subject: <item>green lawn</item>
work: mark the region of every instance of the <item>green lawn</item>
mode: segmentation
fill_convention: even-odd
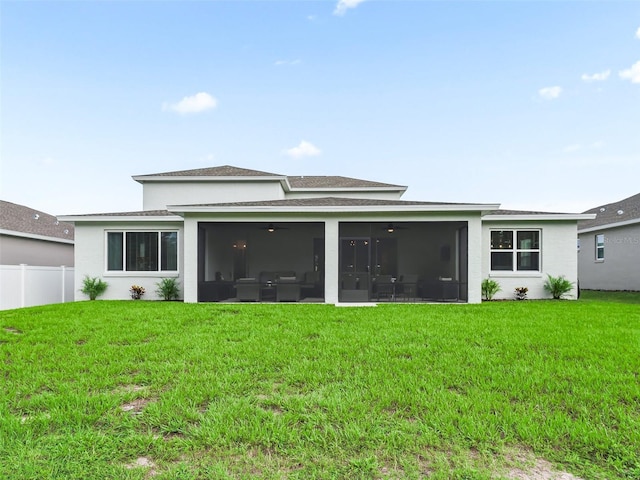
[[[480,305],[386,305],[375,308],[339,308],[322,305],[202,305],[138,301],[95,301],[0,312],[0,478],[22,479],[71,478],[189,479],[194,478],[397,478],[474,479],[507,478],[511,468],[528,469],[539,459],[549,460],[555,469],[587,479],[640,479],[640,308],[627,298],[627,303],[589,292],[578,301],[491,302]]]

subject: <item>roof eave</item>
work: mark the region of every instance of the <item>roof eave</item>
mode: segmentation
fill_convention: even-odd
[[[276,181],[282,183],[287,181],[285,176],[228,176],[208,176],[186,175],[182,176],[158,175],[139,175],[135,176],[132,176],[132,179],[139,183],[143,184],[146,182],[202,182],[239,182],[272,182]]]
[[[392,212],[396,213],[407,212],[443,213],[460,212],[482,212],[496,209],[499,205],[460,204],[452,205],[443,204],[441,205],[369,205],[347,206],[228,206],[221,207],[211,206],[190,206],[170,205],[166,208],[171,212],[180,214],[189,213],[333,213]]]
[[[127,222],[131,221],[146,222],[156,222],[160,221],[165,222],[180,222],[184,219],[178,215],[155,215],[153,216],[145,215],[70,215],[68,216],[58,216],[62,220],[74,224],[78,222]]]
[[[74,245],[74,239],[66,239],[58,237],[54,237],[36,234],[32,234],[24,232],[13,231],[13,230],[0,229],[0,235],[4,235],[30,239],[60,243]]]
[[[541,221],[554,220],[579,221],[584,220],[590,220],[596,217],[594,214],[585,214],[563,213],[554,214],[536,213],[526,214],[521,214],[512,215],[504,214],[490,214],[483,216],[482,221],[522,221],[539,220]]]
[[[599,225],[587,227],[588,228],[579,229],[578,232],[579,234],[592,232],[596,231],[622,227],[635,224],[640,224],[640,218],[635,218],[637,219],[633,219],[625,221]],[[595,219],[595,213],[594,216]]]
[[[404,193],[408,187],[406,186],[363,186],[361,187],[292,187],[287,191],[295,193],[298,192],[303,193],[326,192],[334,193],[339,192],[400,192]]]

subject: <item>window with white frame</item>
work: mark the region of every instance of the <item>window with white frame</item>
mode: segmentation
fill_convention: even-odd
[[[540,271],[540,230],[493,230],[491,233],[491,271]]]
[[[596,235],[595,236],[595,257],[596,261],[603,261],[604,259],[604,253],[605,243],[604,234],[598,234]]]
[[[177,271],[177,231],[108,231],[107,236],[107,271],[143,272],[156,271]]]

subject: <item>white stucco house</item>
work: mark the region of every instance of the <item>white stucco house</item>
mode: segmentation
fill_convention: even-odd
[[[529,287],[529,298],[549,298],[543,288],[547,275],[565,275],[570,281],[577,282],[576,222],[589,219],[594,215],[505,211],[495,204],[423,202],[402,200],[406,186],[335,176],[288,176],[228,166],[136,176],[132,178],[143,186],[143,210],[115,213],[64,216],[59,219],[75,223],[76,284],[86,275],[104,278],[110,285],[103,299],[128,299],[130,285],[142,285],[148,292],[145,298],[154,299],[155,283],[165,277],[178,278],[185,302],[230,301],[313,301],[329,303],[400,301],[440,301],[480,303],[482,279],[490,277],[498,281],[503,289],[496,298],[512,298],[516,287]]]

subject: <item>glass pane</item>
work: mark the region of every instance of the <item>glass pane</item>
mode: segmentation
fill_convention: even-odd
[[[597,247],[603,247],[604,245],[604,234],[598,234],[600,235],[596,235],[596,243]]]
[[[128,271],[158,271],[158,232],[127,232],[126,237],[126,267]]]
[[[519,249],[539,249],[539,231],[518,231],[517,234],[517,244]]]
[[[517,270],[531,271],[529,270],[538,271],[539,269],[539,252],[518,252],[517,257]]]
[[[513,231],[491,231],[491,249],[513,249]]]
[[[513,271],[513,254],[510,252],[491,252],[491,270],[504,270]]]
[[[112,271],[123,271],[123,232],[107,232],[107,270]]]
[[[166,271],[177,271],[177,232],[161,232],[161,270]]]

